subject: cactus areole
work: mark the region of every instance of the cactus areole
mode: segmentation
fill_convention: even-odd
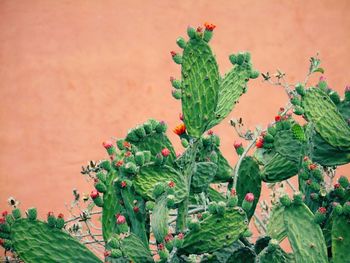
[[[243,119],[235,117],[234,107],[252,84],[258,85],[260,81],[252,82],[261,75],[253,67],[251,54],[245,51],[227,55],[232,67],[222,76],[216,58],[210,44],[216,25],[207,22],[200,26],[187,28],[187,37],[179,37],[176,41],[179,48],[170,52],[171,58],[180,68],[179,76],[170,78],[171,94],[181,105],[181,113],[173,115],[182,122],[171,129],[183,149],[178,154],[168,136],[167,125],[164,121],[149,119],[129,130],[124,137],[105,141],[101,144],[107,152],[105,160],[91,162],[80,172],[93,183],[90,195],[73,190],[74,198],[67,214],[49,212],[45,221],[37,218],[39,213],[34,207],[22,212],[19,208],[19,202],[13,198],[8,199],[13,211],[3,211],[0,217],[0,244],[6,252],[5,262],[39,263],[44,262],[90,263],[99,262],[126,262],[143,263],[154,262],[183,263],[187,262],[248,263],[252,262],[269,263],[350,263],[350,184],[348,175],[335,176],[336,167],[350,163],[350,86],[345,87],[344,96],[331,89],[323,76],[316,83],[308,84],[310,74],[324,73],[318,57],[312,57],[306,79],[296,84],[288,84],[282,71],[261,74],[262,80],[270,82],[286,91],[288,98],[284,107],[279,108],[266,127],[245,127]],[[229,116],[233,119],[229,122],[237,134],[229,138],[232,151],[238,159],[234,167],[221,151],[221,145],[216,126]],[[260,193],[267,182],[271,200],[265,200]],[[287,238],[290,244],[290,250],[286,251],[280,245]],[[258,239],[251,237],[253,224],[257,230],[253,236],[260,235]],[[301,122],[297,114],[305,119]]]

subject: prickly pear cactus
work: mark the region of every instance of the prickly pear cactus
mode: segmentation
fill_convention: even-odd
[[[317,57],[311,57],[309,71],[303,83],[288,84],[282,71],[261,74],[264,80],[285,89],[289,100],[279,111],[273,122],[265,128],[260,127],[244,130],[243,119],[231,119],[230,123],[244,143],[235,139],[234,148],[239,160],[234,165],[220,151],[220,137],[211,130],[228,116],[239,99],[247,90],[248,81],[259,77],[259,73],[253,69],[250,52],[240,52],[230,55],[229,59],[233,66],[224,76],[220,76],[216,59],[209,44],[213,35],[214,25],[206,22],[203,29],[189,27],[187,31],[189,39],[178,38],[177,45],[184,50],[182,54],[171,52],[174,62],[181,65],[181,81],[171,77],[172,95],[182,103],[181,123],[173,129],[184,149],[183,154],[177,154],[167,134],[166,122],[150,119],[129,130],[124,138],[105,141],[103,145],[109,155],[106,160],[91,163],[81,171],[95,185],[89,197],[74,190],[74,200],[68,208],[72,218],[65,221],[62,214],[56,218],[51,211],[46,222],[36,220],[37,213],[35,209],[28,209],[26,218],[22,218],[16,201],[12,199],[8,202],[14,209],[11,215],[4,211],[0,220],[0,244],[6,251],[4,262],[101,262],[102,254],[106,263],[148,263],[155,262],[182,263],[189,262],[238,263],[345,263],[350,262],[348,250],[350,245],[350,185],[348,176],[336,176],[336,166],[350,164],[350,87],[346,88],[344,98],[328,87],[323,76],[315,87],[307,88],[310,74],[324,72]],[[293,253],[287,253],[281,244],[287,238]],[[266,186],[270,193],[268,201],[260,191]],[[297,119],[293,115],[300,115],[304,120]],[[292,201],[288,195],[291,191],[294,196]],[[255,225],[253,238],[250,228]]]

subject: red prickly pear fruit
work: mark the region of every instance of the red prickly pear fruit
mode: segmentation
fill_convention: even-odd
[[[3,211],[2,214],[3,217],[6,217],[8,215],[8,211]]]
[[[120,224],[124,224],[126,222],[126,218],[122,215],[121,214],[117,214],[116,217],[116,223],[120,225]]]
[[[134,206],[133,209],[134,212],[137,213],[139,212],[139,207],[138,206]]]
[[[196,32],[201,33],[202,33],[203,29],[201,26],[198,26],[196,30]]]
[[[171,180],[168,184],[168,185],[170,188],[174,188],[175,187],[175,183],[172,181]]]
[[[327,210],[325,207],[320,207],[318,210],[318,212],[322,214],[326,214]]]
[[[245,200],[248,202],[253,202],[254,200],[254,194],[252,193],[247,193],[245,197]]]
[[[230,192],[231,197],[232,196],[236,196],[237,194],[236,189],[232,188]]]
[[[93,199],[95,199],[99,197],[99,194],[97,190],[92,190],[90,194],[90,197]]]
[[[334,185],[334,189],[339,189],[341,187],[340,183],[335,183]]]
[[[204,24],[205,30],[209,31],[213,31],[216,27],[217,26],[211,23],[205,22]]]
[[[6,222],[5,218],[0,218],[0,224],[5,224]]]
[[[214,134],[213,130],[210,130],[206,133],[210,136]]]
[[[277,122],[281,121],[281,117],[282,116],[278,115],[276,116],[275,117],[275,121]],[[283,108],[283,110],[284,110],[284,109]]]
[[[303,161],[306,161],[304,162],[309,161],[309,157],[308,156],[304,156]]]
[[[313,163],[308,166],[309,170],[315,170],[317,167],[317,165]]]
[[[158,246],[158,250],[162,250],[161,251],[165,249],[163,248],[165,248],[163,243],[159,243],[161,244],[158,244],[157,248]]]
[[[51,211],[50,211],[47,213],[47,217],[54,216],[54,213]]]
[[[262,138],[259,138],[256,142],[256,147],[258,148],[262,148],[264,144],[264,142]]]
[[[185,133],[186,131],[186,127],[184,123],[180,123],[182,124],[177,125],[173,130],[174,133],[180,136],[181,135]]]
[[[174,51],[171,51],[170,53],[172,57],[176,56],[178,54]]]
[[[124,163],[124,161],[122,160],[118,161],[115,163],[116,168],[117,167],[121,167]]]
[[[125,188],[127,186],[127,182],[126,181],[122,181],[120,184],[121,188]]]
[[[236,150],[241,147],[242,147],[242,143],[240,142],[234,142],[234,147]]]
[[[167,243],[171,242],[174,238],[172,234],[170,233],[166,235],[164,239],[165,242]]]
[[[170,150],[167,148],[165,148],[161,150],[161,153],[163,157],[166,157],[170,155]]]
[[[113,143],[110,141],[105,141],[102,143],[104,148],[108,150],[109,149],[112,147],[113,147]]]

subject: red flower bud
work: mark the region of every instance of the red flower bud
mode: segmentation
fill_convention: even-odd
[[[336,189],[340,188],[340,184],[339,183],[335,183],[334,185],[334,189]]]
[[[254,200],[254,194],[252,193],[247,193],[245,197],[245,200],[248,202],[253,202]]]
[[[179,113],[179,118],[182,122],[183,120],[183,114],[181,113]]]
[[[169,234],[165,236],[164,241],[167,243],[171,241],[172,239],[173,241],[173,236],[170,232]]]
[[[256,142],[256,147],[258,148],[262,148],[264,143],[263,139],[261,138],[259,138]]]
[[[54,214],[51,210],[50,212],[48,212],[47,216],[50,217],[50,216],[54,216]]]
[[[123,215],[117,214],[116,217],[116,223],[119,224],[124,224],[126,221],[125,217]]]
[[[3,217],[5,217],[9,214],[8,213],[7,211],[3,211],[2,214]]]
[[[97,198],[98,196],[99,198],[99,194],[97,190],[92,190],[90,194],[90,197],[93,199]]]
[[[242,147],[242,143],[240,142],[234,142],[234,148],[237,149],[241,147]]]
[[[233,187],[230,192],[231,196],[236,196],[236,191]]]
[[[104,257],[109,257],[111,254],[111,252],[107,250],[104,252]]]
[[[322,214],[326,214],[327,211],[325,207],[320,207],[318,210],[318,212]]]
[[[104,148],[107,149],[111,148],[112,146],[113,148],[113,143],[110,141],[105,141],[102,143]]]
[[[215,133],[211,130],[210,130],[206,133],[209,135],[213,135]]]
[[[127,182],[126,181],[122,181],[120,184],[121,187],[124,188],[127,186]]]
[[[139,207],[138,206],[134,206],[133,209],[134,212],[137,213],[139,212]]]
[[[281,120],[281,116],[280,115],[276,115],[278,116],[275,116],[275,121],[278,122]]]
[[[172,181],[171,180],[168,184],[169,187],[171,188],[175,187],[175,183]]]
[[[171,51],[170,53],[172,57],[176,56],[178,54],[174,51]]]
[[[0,224],[5,224],[6,221],[5,218],[0,218]]]
[[[131,144],[129,142],[125,141],[124,140],[123,145],[124,147],[129,149],[131,146]]]
[[[213,31],[216,27],[214,24],[206,22],[205,24],[204,22],[205,29],[208,31]]]
[[[317,167],[317,165],[313,163],[308,166],[309,170],[315,170]]]
[[[59,213],[61,214],[58,214],[58,218],[63,219],[64,218],[64,214],[63,213]]]
[[[130,155],[133,154],[129,151],[128,151],[123,155],[126,157],[132,156]]]
[[[309,159],[308,155],[307,157],[306,155],[303,159],[303,161],[308,161]]]
[[[167,148],[163,148],[165,149],[162,149],[161,154],[164,156],[162,157],[166,157],[170,155],[170,150]]]
[[[182,240],[184,238],[184,234],[182,233],[180,233],[177,235],[178,239]]]
[[[203,28],[199,26],[200,27],[197,27],[196,31],[199,33],[201,33],[203,29]]]
[[[158,250],[164,250],[164,244],[160,243],[159,245],[158,243]]]
[[[116,161],[115,166],[118,167],[122,166],[124,162],[122,161],[124,160],[121,160],[117,162]]]

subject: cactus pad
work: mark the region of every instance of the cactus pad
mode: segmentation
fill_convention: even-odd
[[[193,174],[191,182],[191,188],[194,192],[198,193],[206,191],[208,188],[210,183],[213,179],[215,175],[217,170],[217,166],[215,163],[211,162],[198,162],[200,163],[196,163],[195,168],[194,174]]]
[[[332,247],[333,263],[349,263],[350,261],[349,253],[350,241],[350,226],[349,219],[348,217],[347,219],[345,215],[336,215],[333,221],[332,232]]]
[[[121,243],[122,245],[121,249],[126,256],[131,260],[134,262],[146,263],[150,263],[154,262],[150,251],[148,247],[146,247],[142,241],[135,235],[134,234],[130,234],[129,236],[123,239]]]

